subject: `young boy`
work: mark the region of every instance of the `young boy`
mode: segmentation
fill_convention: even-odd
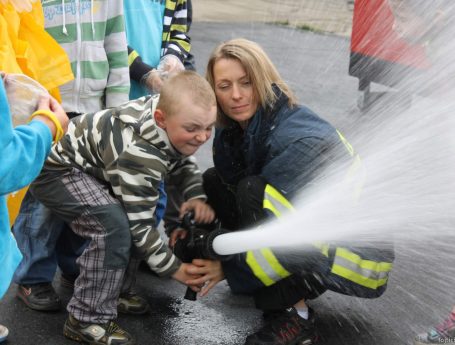
[[[186,272],[190,264],[181,263],[162,240],[155,226],[154,211],[158,197],[157,187],[166,174],[175,181],[187,201],[180,206],[182,214],[192,209],[198,222],[211,222],[215,216],[212,210],[206,203],[200,173],[191,155],[209,139],[216,116],[216,100],[210,85],[195,72],[185,71],[168,80],[163,87],[160,96],[143,97],[115,108],[81,116],[72,120],[67,134],[53,149],[40,175],[30,188],[34,196],[70,225],[74,232],[90,240],[89,245],[77,261],[80,268],[80,274],[76,281],[73,296],[67,307],[69,315],[64,327],[64,335],[75,340],[99,344],[134,344],[133,337],[113,322],[117,315],[117,301],[125,278],[135,274],[126,269],[131,256],[145,260],[158,276],[171,277],[183,283],[193,277]]]

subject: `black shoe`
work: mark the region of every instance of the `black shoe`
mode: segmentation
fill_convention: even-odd
[[[149,308],[149,304],[144,298],[140,296],[134,291],[129,292],[121,293],[118,300],[117,309],[119,313],[138,315],[144,314],[148,312]]]
[[[105,324],[98,324],[84,323],[77,320],[70,314],[65,323],[63,332],[65,337],[79,342],[83,342],[92,345],[134,345],[135,341],[132,336],[113,321],[111,321]]]
[[[313,344],[317,341],[317,336],[315,332],[313,311],[310,308],[309,313],[309,319],[306,320],[299,316],[294,308],[289,308],[279,312],[268,313],[264,315],[266,323],[259,331],[253,334],[249,335],[246,339],[245,345],[308,345]]]
[[[61,302],[59,297],[50,283],[41,283],[37,284],[23,285],[18,285],[16,296],[20,299],[31,309],[41,311],[58,311],[61,307]]]

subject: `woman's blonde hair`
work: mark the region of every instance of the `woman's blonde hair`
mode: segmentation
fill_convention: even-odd
[[[292,106],[297,103],[295,96],[289,87],[283,80],[275,67],[265,52],[257,43],[241,38],[230,40],[219,45],[212,53],[209,58],[206,73],[206,78],[213,89],[215,91],[214,74],[214,67],[217,61],[221,59],[234,59],[240,62],[244,69],[252,85],[254,91],[254,95],[263,108],[272,107],[277,100],[277,95],[272,86],[274,83],[289,99],[289,105]],[[222,113],[218,106],[218,122],[221,124],[227,124],[227,117]]]

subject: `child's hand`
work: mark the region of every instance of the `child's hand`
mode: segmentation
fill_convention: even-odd
[[[157,68],[157,70],[161,71],[165,71],[169,73],[169,76],[172,76],[180,72],[185,70],[184,66],[180,60],[177,56],[171,54],[167,54],[161,58],[160,62]]]
[[[202,286],[202,289],[200,291],[200,296],[202,297],[208,294],[208,293],[217,283],[221,281],[225,278],[221,263],[220,261],[213,260],[199,259],[195,259],[192,261],[192,265],[187,268],[187,271],[189,274],[199,276],[198,278],[186,281],[186,284],[190,286]]]
[[[159,93],[164,82],[164,81],[167,77],[167,72],[159,71],[155,69],[153,69],[144,76],[144,81],[145,85],[150,92],[154,94],[155,93]]]
[[[213,209],[201,199],[192,199],[185,202],[181,205],[180,209],[180,213],[179,218],[183,218],[186,213],[190,211],[194,211],[194,220],[198,223],[210,223],[214,221],[215,217],[215,213]]]
[[[69,120],[65,111],[61,105],[52,96],[48,95],[41,95],[38,102],[37,109],[38,110],[45,109],[43,110],[48,110],[52,111],[60,123],[64,132],[66,133],[68,126]]]
[[[183,284],[188,285],[193,291],[197,292],[201,291],[201,289],[202,285],[193,284],[189,284],[186,282],[191,281],[196,279],[200,277],[199,276],[189,273],[190,269],[194,266],[193,265],[188,263],[182,263],[178,270],[172,275],[172,278],[178,281]]]
[[[180,228],[175,228],[171,233],[169,239],[169,247],[172,248],[174,247],[177,240],[179,239],[183,239],[185,238],[187,234],[187,230]]]

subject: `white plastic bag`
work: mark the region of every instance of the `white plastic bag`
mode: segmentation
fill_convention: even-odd
[[[4,81],[5,88],[14,127],[15,126],[25,124],[32,113],[36,110],[40,96],[48,94],[48,91],[40,84],[38,82],[27,76],[22,74],[6,74]]]

